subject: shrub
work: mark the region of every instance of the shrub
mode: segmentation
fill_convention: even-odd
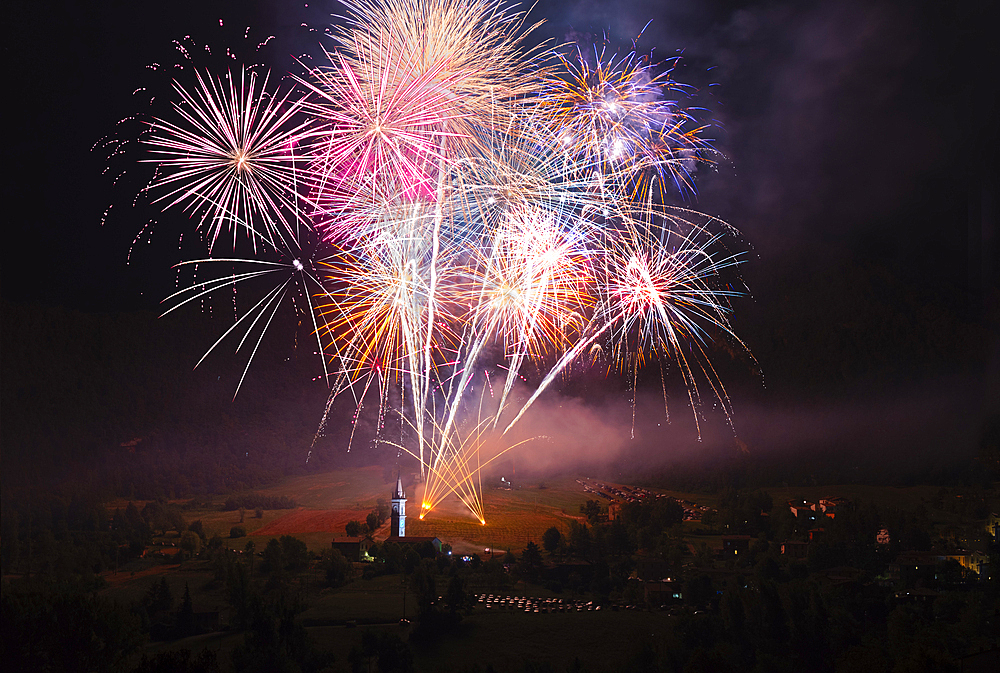
[[[240,538],[246,536],[246,529],[242,526],[237,525],[232,527],[230,531],[230,538]]]

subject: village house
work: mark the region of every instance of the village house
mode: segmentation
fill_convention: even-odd
[[[781,554],[796,559],[805,559],[808,554],[808,549],[809,543],[800,541],[785,541],[781,546]]]
[[[333,539],[332,547],[342,553],[347,560],[354,562],[370,561],[374,559],[368,553],[369,548],[375,543],[371,536],[365,536],[363,537],[346,537]]]
[[[659,606],[668,605],[672,603],[681,603],[683,599],[682,586],[680,581],[669,579],[665,579],[658,581],[647,581],[643,583],[644,593],[644,600],[648,605]]]
[[[747,535],[731,535],[722,537],[722,546],[721,555],[725,557],[742,555],[746,556],[748,554],[751,540],[751,536]]]

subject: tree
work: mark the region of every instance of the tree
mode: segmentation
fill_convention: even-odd
[[[185,523],[183,515],[180,509],[175,505],[168,505],[165,508],[165,515],[170,529],[175,530],[179,535],[185,530]]]
[[[197,534],[203,543],[206,539],[206,535],[202,521],[199,519],[190,524],[187,529]]]
[[[232,527],[230,531],[230,538],[240,538],[246,536],[246,529],[242,526],[237,525]]]
[[[541,553],[538,547],[533,541],[529,541],[522,553],[521,560],[521,565],[527,577],[533,580],[537,579],[538,572],[542,566],[542,558]]]
[[[250,560],[249,572],[252,577],[253,571],[254,558],[255,548],[255,544],[253,540],[248,540],[245,546],[245,551]]]
[[[151,542],[152,538],[152,530],[142,517],[134,504],[130,501],[127,505],[123,517],[124,522],[123,529],[124,536],[128,542],[130,553],[137,556],[141,553],[145,546]]]
[[[226,582],[227,600],[230,606],[234,609],[235,617],[234,623],[241,628],[250,619],[251,607],[253,603],[254,591],[246,565],[238,562],[230,562],[226,568]]]
[[[339,587],[344,585],[350,577],[353,570],[351,562],[337,549],[331,549],[326,564],[326,574],[327,582],[333,587]]]
[[[176,619],[176,626],[179,633],[184,636],[192,635],[194,626],[192,601],[188,584],[186,581],[184,595]]]
[[[162,533],[165,533],[169,525],[165,509],[162,503],[154,500],[146,504],[143,509],[141,515],[143,519],[154,532],[158,530]]]
[[[436,586],[434,574],[422,565],[417,565],[413,573],[411,585],[417,598],[419,612],[422,617],[431,611],[437,596]]]
[[[2,514],[2,534],[0,534],[0,567],[4,574],[8,573],[17,563],[20,548],[18,526],[18,517],[17,512],[5,507]],[[120,513],[117,509],[115,517],[120,517]]]
[[[558,528],[555,527],[551,527],[545,531],[543,535],[543,546],[548,553],[553,554],[558,547],[561,539],[561,534]]]
[[[380,526],[389,518],[390,512],[389,502],[383,497],[378,498],[375,510],[377,513],[379,525]]]
[[[194,531],[187,530],[182,533],[180,540],[180,548],[184,551],[193,556],[199,552],[201,548],[201,539]]]
[[[447,592],[445,598],[446,604],[450,612],[454,613],[464,608],[466,604],[467,598],[462,581],[459,575],[454,570],[449,582]]]
[[[360,647],[355,646],[349,655],[352,671],[372,671],[372,663],[377,663],[377,670],[381,673],[411,673],[414,669],[412,652],[403,640],[398,635],[368,630],[362,634]]]
[[[267,544],[263,552],[261,567],[262,572],[270,574],[279,573],[284,570],[285,564],[284,551],[281,543],[273,537]]]
[[[379,558],[384,560],[386,572],[393,574],[399,572],[403,567],[403,559],[404,553],[401,545],[394,541],[391,541],[381,546]]]
[[[280,537],[280,542],[282,547],[285,569],[295,572],[303,570],[308,567],[309,559],[308,550],[306,544],[302,541],[292,536],[286,535]]]
[[[359,521],[355,520],[352,520],[347,523],[345,527],[345,531],[348,537],[359,537],[361,533],[361,525]]]
[[[104,601],[96,596],[76,595],[50,595],[9,591],[2,591],[2,649],[6,669],[17,671],[122,671],[131,669],[130,659],[144,640],[139,618],[122,605]]]
[[[580,506],[580,512],[586,516],[590,525],[595,525],[601,521],[603,517],[606,515],[600,503],[595,500],[587,500],[585,504]]]
[[[369,532],[373,532],[377,530],[381,524],[379,520],[378,512],[374,510],[368,514],[366,520]]]
[[[133,673],[218,673],[219,669],[216,652],[209,649],[204,649],[194,658],[190,649],[184,649],[161,652],[151,658],[144,653],[137,668],[133,669]]]
[[[165,577],[161,577],[159,581],[150,586],[145,597],[145,603],[150,615],[160,612],[169,611],[173,604],[173,596]]]
[[[405,549],[402,552],[402,561],[404,572],[408,574],[414,571],[414,569],[420,564],[420,556],[412,545],[407,545]]]
[[[581,524],[574,520],[570,521],[570,544],[575,555],[581,558],[586,558],[590,552],[591,540],[590,530],[585,524]]]

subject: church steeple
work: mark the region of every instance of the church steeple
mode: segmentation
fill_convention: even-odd
[[[401,473],[398,473],[396,485],[392,494],[391,511],[391,524],[390,537],[394,538],[396,537],[401,538],[405,537],[405,509],[406,499],[401,480]]]

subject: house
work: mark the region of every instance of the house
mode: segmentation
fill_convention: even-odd
[[[986,532],[993,538],[994,543],[1000,543],[1000,514],[992,512],[987,520],[985,527]]]
[[[975,572],[980,575],[982,574],[982,566],[989,563],[989,556],[983,553],[972,551],[959,550],[953,553],[945,554],[945,560],[955,560],[964,568]]]
[[[797,519],[811,521],[816,521],[818,505],[804,500],[795,500],[793,501],[788,501],[788,505],[791,512]]]
[[[931,589],[922,587],[917,587],[912,589],[902,591],[895,593],[895,598],[900,602],[924,604],[932,602],[942,594]]]
[[[847,499],[839,497],[834,497],[832,498],[820,499],[819,504],[820,509],[828,518],[834,518],[839,508],[841,509],[846,506],[849,502]]]
[[[731,535],[722,537],[722,556],[732,556],[747,555],[749,551],[751,536],[747,535]]]
[[[644,593],[644,598],[647,604],[657,606],[667,605],[671,603],[681,603],[683,599],[682,584],[680,581],[668,579],[657,581],[647,581],[643,583]]]
[[[781,551],[782,555],[786,555],[790,558],[801,559],[807,558],[809,542],[793,541],[786,541],[781,546]]]
[[[901,552],[894,563],[898,568],[900,579],[906,584],[912,584],[919,580],[936,580],[943,565],[949,561],[954,561],[962,567],[962,577],[966,578],[966,571],[970,570],[981,576],[989,571],[989,560],[988,555],[982,553],[959,550],[951,553],[939,552],[929,552],[907,551]]]
[[[621,509],[621,501],[613,501],[608,504],[608,521],[613,523],[620,513]]]
[[[442,543],[440,539],[436,537],[427,537],[423,536],[419,537],[409,536],[404,537],[391,537],[385,542],[394,542],[404,546],[418,547],[425,544],[429,544],[433,547],[435,554],[441,554]]]
[[[350,561],[354,562],[369,561],[374,560],[368,553],[369,548],[374,544],[373,538],[369,536],[363,537],[346,537],[334,539],[332,543],[332,547],[340,552]]]

